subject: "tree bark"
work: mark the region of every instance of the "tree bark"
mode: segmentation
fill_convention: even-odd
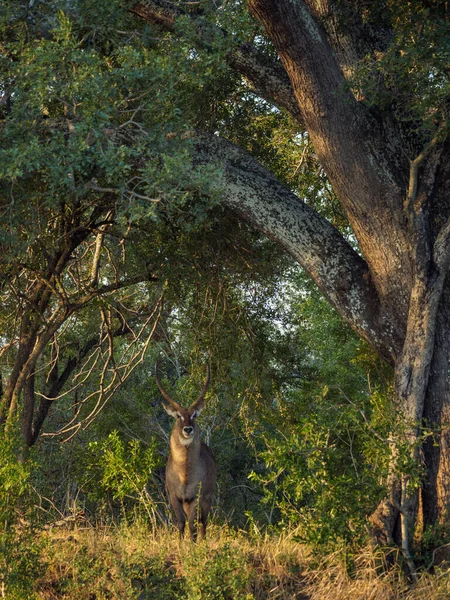
[[[381,301],[400,323],[406,325],[409,297],[413,275],[403,204],[405,193],[407,160],[402,160],[402,170],[386,154],[386,144],[381,130],[364,104],[358,102],[347,87],[344,74],[320,24],[314,20],[305,3],[301,1],[279,0],[249,0],[249,9],[263,25],[276,48],[289,77],[317,156],[345,210],[370,270]],[[398,137],[399,132],[395,130],[390,132],[392,139]]]
[[[253,91],[273,104],[286,110],[303,126],[303,118],[294,94],[287,74],[278,61],[250,43],[237,41],[233,48],[228,54],[226,59],[231,68],[244,77]],[[131,1],[129,10],[140,17],[169,31],[173,31],[177,18],[188,15],[188,13],[172,2],[164,0],[146,0],[145,3]],[[205,46],[204,39],[213,35],[226,36],[228,33],[211,24],[207,25],[193,14],[192,19],[196,25],[198,33],[197,44],[201,47]]]
[[[426,438],[423,447],[423,458],[425,475],[424,484],[421,491],[422,497],[423,524],[424,528],[432,528],[436,525],[443,525],[448,522],[450,505],[450,384],[449,380],[450,366],[450,281],[447,280],[442,296],[436,320],[436,331],[433,358],[431,364],[429,382],[426,392],[424,412],[424,426],[434,434]]]
[[[222,201],[244,219],[276,241],[295,258],[310,275],[341,316],[390,363],[400,353],[404,332],[396,319],[388,320],[389,314],[383,313],[381,303],[367,264],[334,227],[281,183],[245,151],[218,136],[203,134],[196,138],[195,163],[216,161],[223,169]]]

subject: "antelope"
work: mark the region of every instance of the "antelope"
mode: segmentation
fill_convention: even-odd
[[[166,467],[166,488],[171,506],[175,512],[180,538],[183,540],[186,520],[187,516],[191,540],[196,541],[196,534],[195,521],[198,509],[202,528],[202,539],[206,537],[207,518],[211,507],[216,478],[216,464],[212,451],[200,438],[200,429],[197,423],[197,419],[204,407],[204,398],[210,381],[210,368],[207,364],[207,377],[202,390],[197,400],[186,409],[172,399],[163,387],[158,376],[158,363],[155,367],[155,379],[161,394],[168,403],[163,405],[168,414],[176,419],[170,438],[170,453]]]

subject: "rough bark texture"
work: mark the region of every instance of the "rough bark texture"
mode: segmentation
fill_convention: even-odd
[[[447,222],[433,235],[429,206],[439,184],[437,180],[442,144],[438,136],[407,165],[403,164],[398,148],[403,135],[400,126],[392,127],[393,120],[385,120],[384,125],[390,129],[391,145],[384,144],[379,128],[371,121],[371,115],[345,90],[342,57],[332,50],[333,38],[329,39],[304,2],[249,0],[250,10],[263,25],[276,48],[288,74],[317,154],[327,173],[345,209],[357,237],[379,295],[382,313],[404,326],[405,335],[401,353],[393,356],[396,362],[395,389],[402,431],[397,444],[410,444],[412,458],[419,458],[418,439],[421,431],[426,396],[432,402],[428,391],[430,371],[436,344],[435,337],[437,313],[448,267],[448,226]],[[436,475],[435,494],[439,494],[435,516],[443,521],[450,501],[448,490],[447,456],[442,453],[446,438],[445,433],[440,440],[439,468],[435,465]],[[407,518],[416,513],[415,492],[407,492],[406,476],[402,476],[400,483],[400,509],[402,521],[402,545],[406,558],[410,559]],[[392,541],[399,486],[393,476],[391,482],[391,498],[379,508],[384,526],[384,541]],[[444,387],[449,374],[435,366],[433,373]],[[423,501],[427,511],[437,500],[425,497],[432,489],[424,487]],[[446,424],[448,410],[443,397],[441,407],[437,411]],[[310,2],[311,7],[317,11],[319,3]],[[408,172],[408,184],[405,190],[405,176]]]
[[[423,455],[426,477],[423,488],[422,501],[424,527],[431,526],[436,523],[448,521],[450,502],[450,387],[449,379],[450,366],[450,292],[448,283],[442,298],[437,317],[433,359],[431,364],[429,382],[426,392],[424,411],[424,423],[432,431],[436,432],[434,436],[427,438],[423,447]]]
[[[400,350],[403,333],[395,320],[384,322],[377,290],[373,284],[367,265],[332,225],[276,180],[276,178],[243,150],[216,136],[204,134],[197,139],[196,161],[210,161],[212,156],[222,166],[224,175],[223,190],[223,201],[245,219],[274,239],[292,255],[313,278],[322,291],[350,325],[389,361]]]
[[[250,9],[265,27],[278,52],[288,74],[316,153],[344,207],[370,269],[377,276],[373,278],[382,303],[395,307],[396,321],[406,322],[409,294],[405,289],[412,280],[412,265],[407,251],[408,241],[405,231],[405,218],[401,208],[403,203],[405,178],[385,154],[377,150],[386,146],[370,112],[346,89],[345,78],[334,53],[319,23],[315,21],[304,3],[284,0],[278,2],[251,0],[249,4]]]

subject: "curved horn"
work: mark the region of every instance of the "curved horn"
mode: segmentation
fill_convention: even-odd
[[[210,382],[210,366],[208,362],[207,364],[207,377],[199,396],[196,401],[192,404],[191,403],[190,409],[196,409],[200,410],[203,406],[204,398]]]
[[[158,372],[158,361],[156,361],[155,366],[155,379],[158,387],[161,393],[164,398],[175,410],[179,410],[181,407],[176,401],[171,398],[171,397],[163,387],[159,379]]]

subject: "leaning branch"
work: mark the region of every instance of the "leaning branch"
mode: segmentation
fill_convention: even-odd
[[[379,304],[377,293],[371,282],[367,264],[332,225],[282,184],[250,155],[240,148],[220,137],[208,134],[199,134],[195,139],[195,149],[194,164],[214,162],[222,167],[222,201],[245,220],[262,231],[286,249],[312,277],[318,286],[344,319],[386,359],[391,362],[401,348],[401,334],[394,327],[388,327],[379,320]]]
[[[410,167],[408,191],[406,202],[406,206],[407,212],[417,211],[417,207],[415,207],[417,197],[419,168],[432,151],[443,139],[447,132],[448,127],[446,122],[443,122],[439,127],[433,137],[425,146],[418,156],[414,159],[410,161]]]

